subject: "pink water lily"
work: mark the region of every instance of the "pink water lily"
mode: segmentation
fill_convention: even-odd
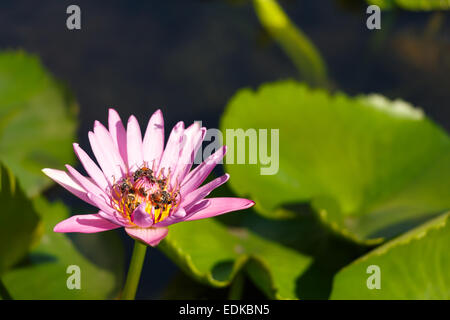
[[[240,198],[205,198],[214,189],[226,182],[230,176],[226,174],[202,185],[215,166],[222,160],[226,151],[225,145],[192,170],[194,158],[201,145],[207,130],[196,123],[185,129],[183,121],[174,126],[164,149],[164,126],[162,113],[159,109],[151,116],[143,139],[137,119],[133,115],[129,118],[126,130],[116,110],[109,109],[108,129],[96,120],[93,131],[89,132],[90,145],[97,161],[98,166],[77,143],[73,145],[76,154],[88,175],[84,176],[68,164],[67,171],[52,169],[43,169],[44,173],[76,196],[99,209],[98,214],[85,214],[73,216],[57,224],[54,229],[55,232],[70,232],[95,233],[123,227],[130,236],[151,246],[156,246],[168,233],[168,226],[179,222],[197,220],[251,207],[255,202]]]

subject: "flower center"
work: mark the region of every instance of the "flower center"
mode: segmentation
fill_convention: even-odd
[[[142,204],[144,204],[145,210],[148,214],[152,216],[153,223],[157,223],[168,217],[177,208],[179,201],[179,187],[172,188],[169,182],[170,177],[165,177],[162,173],[162,169],[159,174],[155,174],[153,170],[143,165],[136,171],[125,176],[112,186],[112,202],[117,211],[130,221],[133,222],[133,212]]]

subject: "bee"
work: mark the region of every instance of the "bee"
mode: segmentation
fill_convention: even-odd
[[[154,181],[153,173],[154,172],[150,169],[146,167],[143,167],[134,172],[133,177],[133,178],[136,182],[139,178],[145,177],[152,181],[153,179]]]
[[[147,197],[147,192],[146,192],[144,187],[140,187],[142,188],[139,188],[139,193],[145,197]]]
[[[135,203],[137,204],[132,203],[130,204],[127,205],[127,206],[130,212],[130,213],[134,212],[136,208],[141,204],[139,203]]]
[[[121,193],[129,193],[133,194],[134,192],[133,188],[128,179],[124,179],[115,185],[118,189],[119,189]]]
[[[135,202],[135,196],[131,194],[130,193],[127,197],[127,200],[126,205],[128,209],[132,212],[140,205],[140,202]]]
[[[162,206],[173,203],[172,202],[172,199],[170,195],[167,191],[157,191],[151,195],[151,200],[156,204],[155,209],[159,209],[159,208],[162,204]]]
[[[157,179],[155,182],[161,187],[159,188],[163,188],[165,187],[167,182],[167,178],[161,178],[163,179]]]

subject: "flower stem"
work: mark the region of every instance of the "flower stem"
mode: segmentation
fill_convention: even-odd
[[[9,292],[2,281],[0,279],[0,297],[5,300],[13,300],[13,299]]]
[[[122,300],[134,300],[139,282],[142,268],[144,262],[147,246],[136,240],[135,242],[132,256],[125,285],[122,294]]]
[[[276,0],[253,0],[254,7],[256,14],[262,25],[272,37],[279,44],[281,48],[297,68],[303,79],[313,86],[327,87],[329,85],[327,75],[326,64],[319,51],[310,39],[290,20],[288,16],[283,10]]]

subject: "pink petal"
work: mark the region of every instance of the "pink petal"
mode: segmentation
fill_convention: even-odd
[[[87,197],[87,193],[85,189],[72,177],[64,171],[53,169],[46,168],[41,171],[45,174],[74,195],[86,202],[94,205],[92,201]]]
[[[185,208],[179,207],[177,211],[173,213],[173,217],[178,219],[180,218],[184,218],[187,214],[185,210],[183,209]]]
[[[210,203],[209,199],[205,199],[200,201],[191,207],[190,212],[188,215],[184,209],[180,215],[184,217],[179,217],[171,216],[162,221],[157,223],[152,226],[155,227],[166,227],[176,223],[182,222],[197,212],[206,208],[209,207]],[[182,208],[177,209],[180,211]]]
[[[94,129],[94,133],[96,137],[100,144],[100,146],[103,152],[109,159],[112,162],[116,176],[121,176],[127,172],[127,168],[117,148],[114,143],[112,138],[108,130],[99,122],[95,120]]]
[[[128,227],[133,225],[128,219],[124,218],[121,214],[116,211],[113,214],[104,212],[100,210],[98,213],[101,217],[113,223],[124,227]]]
[[[153,247],[159,244],[159,242],[167,236],[168,232],[168,228],[143,228],[135,227],[133,228],[125,228],[126,232],[133,238],[137,240],[141,241]]]
[[[159,168],[161,170],[165,169],[164,174],[168,175],[169,171],[173,172],[176,167],[179,157],[181,150],[182,143],[183,139],[184,127],[184,123],[181,121],[176,124],[172,130],[162,157]],[[171,181],[172,184],[176,181]]]
[[[145,211],[146,204],[142,203],[135,209],[132,215],[132,219],[135,224],[139,227],[144,228],[150,227],[153,223],[153,216]]]
[[[162,221],[157,223],[152,226],[154,227],[166,227],[175,223],[183,221],[187,214],[183,207],[179,207],[176,212],[171,215]]]
[[[128,226],[130,225],[129,221],[122,216],[113,208],[111,206],[107,201],[106,199],[100,196],[97,196],[91,193],[87,193],[88,198],[95,204],[93,205],[100,209],[99,215],[103,218],[110,221],[110,222],[123,226]]]
[[[113,141],[118,151],[126,166],[128,167],[127,160],[128,162],[127,153],[127,139],[126,132],[120,117],[116,111],[117,110],[111,109],[113,108],[109,109],[108,128]]]
[[[103,172],[110,185],[114,185],[115,181],[119,180],[121,176],[120,171],[117,171],[115,166],[113,162],[109,156],[107,152],[104,151],[102,146],[101,141],[98,140],[96,135],[91,131],[88,134],[88,135],[92,150],[96,158],[98,163],[102,169]]]
[[[109,186],[109,185],[103,173],[95,163],[87,154],[78,144],[74,143],[73,146],[76,154],[83,166],[86,171],[89,175],[96,183],[102,190],[106,190]]]
[[[191,192],[183,198],[182,197],[182,201],[180,205],[184,207],[185,209],[189,211],[190,206],[196,203],[204,198],[209,195],[211,191],[228,181],[229,177],[230,177],[229,174],[226,174],[222,176],[218,178],[217,178],[201,187]]]
[[[158,168],[164,148],[164,122],[162,112],[158,109],[151,117],[148,124],[144,138],[143,143],[143,160],[147,163],[149,167]]]
[[[176,168],[173,173],[174,178],[181,182],[190,170],[194,161],[195,156],[197,152],[200,147],[203,140],[206,132],[206,128],[201,128],[199,124],[196,122],[193,124],[184,131],[185,138],[184,139],[182,148]]]
[[[223,214],[234,211],[247,209],[253,206],[254,202],[250,200],[241,198],[209,198],[209,206],[201,210],[188,212],[188,216],[183,220],[188,221],[197,220],[211,217]]]
[[[106,193],[101,189],[96,184],[86,177],[81,174],[75,169],[71,166],[70,165],[66,165],[66,167],[70,174],[79,185],[83,187],[86,191],[94,194],[98,196],[100,196],[107,197]]]
[[[120,227],[120,226],[112,223],[104,219],[97,214],[86,214],[80,215],[73,216],[69,218],[58,223],[54,228],[54,232],[59,232],[63,233],[72,232],[89,233],[93,233],[111,230]]]
[[[109,215],[114,216],[114,214],[115,210],[107,203],[105,198],[101,197],[98,196],[92,193],[87,193],[88,198],[93,202],[96,207]]]
[[[195,157],[202,145],[202,143],[205,137],[207,130],[205,127],[202,127],[200,131],[194,139],[195,140],[194,144],[194,149],[191,155],[191,161],[189,161],[189,164],[185,167],[184,172],[181,172],[180,177],[180,181],[183,181],[184,179],[190,171],[193,165],[195,158]]]
[[[128,163],[130,171],[136,170],[143,165],[143,153],[142,140],[142,136],[139,124],[137,120],[134,116],[131,116],[128,121],[127,130],[127,145]]]
[[[223,147],[216,151],[213,155],[209,156],[206,160],[199,165],[186,176],[181,184],[180,193],[183,194],[188,194],[200,186],[203,182],[208,176],[217,164],[221,161],[224,156],[226,152],[226,146]]]

